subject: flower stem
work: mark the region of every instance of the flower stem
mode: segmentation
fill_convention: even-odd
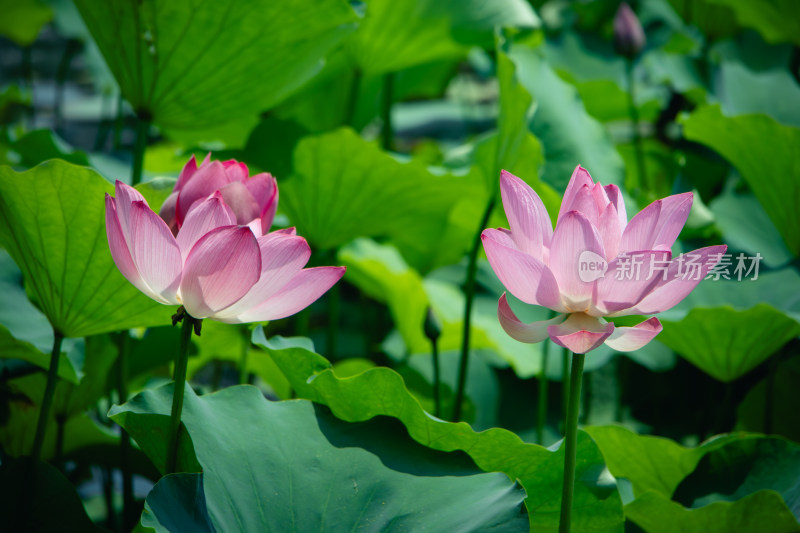
[[[537,423],[537,441],[540,445],[544,445],[544,432],[547,413],[548,383],[546,372],[548,362],[549,338],[542,343],[541,369],[538,377],[539,385],[538,406]]]
[[[67,416],[61,412],[61,414],[57,413],[54,418],[55,418],[57,428],[56,437],[54,457],[53,462],[58,468],[63,470],[62,466],[63,460],[63,453],[64,433]]]
[[[434,411],[434,416],[441,418],[440,382],[440,366],[438,346],[438,339],[431,339],[432,350],[433,372],[433,389]]]
[[[562,427],[562,431],[566,432],[566,428],[568,416],[569,388],[569,359],[570,351],[563,347],[562,352],[562,417],[561,421]]]
[[[357,108],[359,91],[362,77],[361,69],[355,68],[353,72],[344,117],[342,124],[353,126]]]
[[[117,150],[121,145],[121,140],[124,118],[124,107],[121,92],[116,95],[116,115],[114,119],[113,126],[112,149]]]
[[[573,354],[570,381],[567,424],[565,438],[565,445],[564,474],[562,495],[561,510],[559,525],[559,533],[569,533],[570,529],[575,476],[578,415],[579,413],[581,384],[584,364],[585,354]]]
[[[68,39],[60,60],[57,71],[56,77],[55,100],[54,98],[53,112],[54,118],[53,131],[61,133],[63,115],[62,111],[64,96],[64,86],[68,76],[71,63],[75,56],[80,51],[81,45],[77,39]]]
[[[393,138],[393,127],[391,117],[391,111],[393,99],[394,73],[388,73],[383,76],[383,90],[381,106],[381,116],[383,123],[381,138],[381,147],[386,151],[391,150]]]
[[[123,503],[122,516],[122,524],[126,529],[135,519],[132,473],[130,467],[130,460],[131,446],[130,437],[125,429],[121,427],[120,438],[120,466],[122,477]],[[128,379],[128,361],[130,350],[130,336],[128,331],[120,331],[117,336],[119,354],[116,367],[117,373],[117,401],[121,405],[128,401],[127,383]]]
[[[457,422],[461,419],[465,387],[468,368],[470,334],[471,322],[471,315],[475,289],[475,281],[477,266],[477,258],[481,243],[481,233],[488,223],[496,201],[496,196],[493,195],[487,205],[477,232],[475,235],[472,248],[470,252],[467,269],[467,276],[464,288],[465,298],[461,352],[460,356],[458,377],[452,421]]]
[[[593,384],[591,372],[583,374],[583,388],[582,401],[583,409],[581,419],[581,423],[589,426],[592,409]]]
[[[143,168],[144,157],[147,145],[147,140],[150,124],[149,117],[143,112],[137,115],[136,139],[133,156],[133,161],[131,182],[132,186],[137,185],[141,180]]]
[[[247,334],[250,332],[246,330],[246,332],[244,335],[243,348],[240,357],[239,372],[240,370],[239,379],[239,384],[249,384],[249,373],[247,369],[248,363],[248,358],[250,346],[249,338]]]
[[[31,104],[27,110],[27,123],[26,125],[29,130],[35,129],[36,107],[33,103],[34,101],[34,75],[32,57],[32,45],[29,45],[22,48],[21,68],[23,80],[26,87]]]
[[[180,424],[183,402],[188,360],[188,349],[195,319],[186,314],[183,319],[179,352],[176,358],[173,378],[174,384],[173,399],[169,432],[169,443],[167,451],[165,474],[176,473]]]
[[[617,390],[615,408],[614,421],[618,423],[624,422],[625,414],[625,403],[627,396],[629,373],[630,373],[629,362],[626,357],[616,356],[614,360],[617,382]]]
[[[40,460],[49,414],[52,406],[55,389],[58,377],[58,370],[63,334],[54,329],[54,340],[48,372],[46,386],[42,401],[31,455],[34,462]]]
[[[337,283],[328,291],[328,312],[329,318],[326,339],[326,357],[330,359],[335,357],[337,347],[340,316],[341,298],[340,289],[341,285]]]
[[[544,431],[546,423],[548,402],[548,387],[547,372],[550,343],[549,337],[543,341],[542,346],[541,369],[538,379],[539,383],[538,408],[537,419],[537,441],[540,445],[544,445]],[[549,313],[549,319],[554,318],[556,314],[555,310]]]
[[[775,379],[778,367],[780,357],[780,353],[771,356],[768,366],[765,388],[764,408],[763,417],[763,433],[768,434],[773,433],[773,417],[775,390]]]
[[[631,59],[626,59],[626,73],[628,88],[628,102],[629,114],[632,122],[634,146],[637,168],[639,176],[639,188],[644,188],[649,194],[654,192],[647,175],[642,139],[640,133],[640,123],[638,111],[635,101],[635,89],[633,72],[634,68],[634,61]]]

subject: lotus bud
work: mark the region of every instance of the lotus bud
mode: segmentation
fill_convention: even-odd
[[[431,342],[435,342],[441,336],[442,326],[440,321],[431,307],[428,307],[424,324],[424,331],[425,335]]]
[[[637,56],[644,46],[646,42],[645,33],[637,16],[627,3],[622,2],[615,16],[613,25],[614,29],[614,42],[615,48],[619,54],[631,59]]]

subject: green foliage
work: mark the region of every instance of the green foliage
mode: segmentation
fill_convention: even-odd
[[[731,434],[715,437],[694,448],[683,447],[668,439],[638,435],[622,427],[599,426],[586,429],[600,448],[612,474],[632,482],[635,499],[625,504],[625,516],[647,531],[746,531],[764,528],[769,531],[795,531],[799,525],[792,511],[797,509],[797,463],[800,446],[782,439],[744,434]]]
[[[261,331],[257,329],[253,341],[265,348],[289,380],[298,395],[328,406],[337,418],[352,422],[369,420],[377,416],[390,416],[401,421],[412,438],[424,446],[443,451],[462,450],[468,454],[483,471],[501,471],[521,482],[528,496],[526,500],[532,528],[538,531],[557,531],[560,505],[560,487],[563,448],[553,452],[537,445],[524,443],[515,435],[505,430],[496,428],[477,433],[466,424],[444,422],[425,412],[417,401],[407,390],[401,377],[389,368],[375,368],[353,377],[343,379],[336,376],[326,359],[303,348],[265,340]],[[573,531],[622,531],[621,503],[613,478],[604,473],[602,457],[593,441],[584,433],[580,433],[578,443],[577,481],[575,490]]]
[[[589,169],[595,179],[605,184],[621,182],[623,173],[622,160],[616,151],[606,130],[594,119],[588,115],[574,88],[558,77],[539,51],[521,44],[511,46],[509,56],[516,66],[519,82],[534,98],[536,110],[530,125],[531,131],[541,140],[546,158],[546,163],[543,174],[544,181],[558,189],[564,189],[577,163]]]
[[[94,524],[88,517],[80,499],[71,484],[57,468],[44,462],[33,463],[25,458],[12,461],[4,461],[0,468],[0,511],[4,517],[4,526],[13,531],[25,531],[31,533],[46,533],[51,531],[101,533],[106,530]]]
[[[415,161],[401,163],[348,129],[341,129],[324,135],[307,137],[300,142],[295,151],[294,175],[281,185],[281,203],[300,233],[319,249],[328,250],[346,243],[359,236],[390,237],[409,261],[421,269],[452,262],[454,257],[460,257],[466,248],[466,241],[449,238],[441,245],[446,233],[449,214],[462,199],[479,193],[479,185],[467,177],[437,176]]]
[[[705,454],[726,444],[737,437],[724,436],[713,439],[696,448],[687,448],[665,438],[639,435],[625,428],[616,426],[594,426],[585,429],[600,447],[609,469],[614,476],[627,479],[632,483],[634,495],[638,497],[651,491],[670,498],[674,491],[683,479],[693,471],[700,460]]]
[[[629,504],[625,506],[626,517],[646,531],[656,533],[724,533],[732,531],[756,531],[768,533],[790,533],[798,530],[798,521],[787,508],[781,497],[773,491],[760,491],[734,502],[718,502],[695,509],[688,509],[660,494],[653,492],[646,493]]]
[[[661,341],[710,375],[724,382],[733,381],[757,366],[787,342],[800,334],[800,323],[767,304],[759,304],[751,309],[738,311],[729,306],[701,309],[693,309],[679,322],[664,322],[664,330],[659,337]]]
[[[552,342],[525,345],[508,337],[497,319],[497,298],[505,290],[479,249],[462,422],[451,424],[462,342],[468,255],[489,205],[487,227],[509,227],[497,190],[501,168],[521,177],[536,191],[554,220],[570,173],[580,163],[600,182],[620,185],[629,216],[656,198],[694,190],[695,202],[674,253],[725,242],[733,260],[729,276],[703,282],[677,306],[658,315],[665,328],[656,340],[623,358],[605,345],[587,355],[572,531],[798,532],[800,328],[800,224],[798,37],[798,6],[787,0],[649,0],[630,3],[646,31],[647,45],[629,62],[613,50],[613,19],[619,0],[572,3],[516,0],[224,0],[220,2],[138,0],[0,0],[4,86],[0,90],[0,164],[0,197],[0,514],[13,531],[99,531],[97,524],[128,532],[145,506],[137,531],[342,530],[557,531],[565,452],[529,443],[534,437],[551,443],[562,435],[567,354]],[[173,310],[149,300],[120,276],[108,252],[102,204],[115,179],[127,180],[138,119],[149,122],[144,157],[145,181],[136,187],[156,211],[170,194],[188,155],[245,161],[251,172],[271,172],[281,186],[276,228],[295,226],[314,250],[309,265],[345,264],[344,284],[299,315],[258,327],[203,321],[202,334],[191,339],[177,473],[164,476],[172,395],[171,372],[181,329],[167,325]],[[16,459],[30,454],[45,391],[54,332],[65,334],[42,452],[66,477],[46,465]],[[150,492],[120,499],[116,482],[117,469],[155,481]],[[424,325],[428,308],[441,320],[437,364]],[[508,298],[524,322],[546,319],[548,310]],[[739,253],[761,257],[760,269],[736,280]],[[126,451],[118,425],[131,432],[137,444]],[[617,326],[632,326],[647,317],[618,317]],[[105,415],[108,405],[132,392],[137,394]],[[440,415],[434,417],[434,389],[439,391]]]
[[[771,490],[779,493],[783,498],[788,508],[800,516],[800,488],[797,484],[796,472],[800,471],[800,445],[783,439],[766,437],[758,438],[750,438],[742,437],[710,450],[703,456],[694,472],[683,481],[674,494],[674,498],[682,503],[696,507],[716,501],[735,501],[743,497],[761,490]]]
[[[791,0],[770,0],[756,3],[745,0],[706,0],[711,4],[729,7],[735,14],[737,21],[743,26],[754,28],[769,42],[791,42],[800,46],[800,8],[797,3]]]
[[[35,41],[42,27],[52,19],[53,15],[52,10],[44,3],[39,0],[1,0],[0,5],[0,12],[4,13],[0,21],[0,35],[8,38],[21,46],[29,46]]]
[[[13,337],[7,328],[0,324],[0,358],[7,359],[16,359],[26,361],[34,364],[43,369],[48,369],[50,362],[50,354],[46,354],[39,350],[29,342],[19,340]],[[77,384],[78,378],[74,367],[66,355],[62,352],[59,358],[59,363],[58,374],[60,378],[71,382]]]
[[[760,253],[764,265],[775,267],[781,266],[791,261],[792,257],[778,230],[770,220],[767,212],[764,208],[752,194],[737,194],[731,187],[723,193],[719,195],[710,206],[716,225],[720,230],[726,243],[734,249],[743,250],[748,256],[753,257]],[[741,217],[742,212],[748,214],[746,219]]]
[[[764,433],[781,435],[796,442],[800,442],[800,414],[795,407],[800,399],[800,390],[797,385],[800,374],[800,357],[793,357],[780,363],[778,354],[773,361],[774,367],[769,370],[769,374],[752,388],[739,405],[737,427],[749,431],[758,431]]]
[[[772,118],[762,115],[748,115],[730,118],[722,115],[719,107],[710,106],[698,109],[684,123],[684,135],[689,139],[709,146],[731,162],[748,184],[783,237],[790,251],[796,256],[800,253],[800,227],[797,223],[797,213],[800,209],[800,169],[793,158],[787,157],[800,143],[800,130],[779,124]]]
[[[197,527],[201,530],[279,530],[292,523],[297,530],[342,531],[368,524],[382,531],[403,530],[465,528],[475,531],[524,531],[527,524],[519,510],[525,493],[504,475],[479,473],[463,456],[442,454],[412,443],[397,447],[398,439],[407,439],[397,425],[382,420],[358,425],[343,423],[307,401],[271,403],[256,388],[244,385],[199,398],[187,387],[182,421],[192,444],[180,454],[183,461],[195,460],[203,476],[181,474],[166,477],[148,499],[149,512],[142,522],[160,532]],[[163,441],[152,429],[167,421],[171,403],[171,386],[141,393],[124,406],[112,409],[111,416],[125,427],[145,450],[152,450]]]
[[[492,30],[496,26],[537,27],[540,21],[528,4],[520,0],[500,0],[487,4],[478,0],[461,1],[457,0],[369,0],[366,4],[366,11],[358,30],[347,42],[348,49],[361,69],[370,74],[386,73],[438,59],[466,55],[468,45],[478,44],[487,47],[491,45]],[[419,22],[414,25],[407,24],[411,18]]]
[[[320,59],[350,31],[357,16],[345,1],[335,0],[293,2],[290,12],[285,4],[261,0],[197,5],[190,0],[170,1],[118,2],[111,9],[106,2],[95,0],[79,0],[76,4],[126,98],[137,112],[161,126],[179,129],[192,129],[224,123],[259,112],[274,106],[314,75],[320,67]],[[265,50],[281,51],[265,54]]]
[[[76,165],[89,166],[89,161],[85,153],[72,149],[52,131],[42,129],[29,132],[12,144],[12,150],[21,158],[20,163],[26,167],[33,167],[47,160],[59,158]]]
[[[87,416],[86,411],[105,395],[113,378],[112,369],[118,355],[107,335],[87,338],[79,382],[72,365],[63,354],[59,366],[59,380],[56,386],[53,404],[47,424],[47,432],[43,449],[43,458],[60,457],[90,447],[116,445],[120,440]],[[32,372],[9,380],[4,385],[12,393],[6,406],[8,416],[0,428],[0,447],[14,457],[29,454],[32,444],[46,383],[45,372]],[[42,362],[30,361],[44,368],[48,367],[49,356],[41,355]],[[58,449],[58,434],[62,435],[61,448]],[[14,357],[13,351],[9,356]]]
[[[24,273],[28,293],[47,317],[53,328],[68,337],[77,337],[137,326],[150,326],[168,323],[170,312],[142,294],[118,273],[109,251],[105,230],[103,194],[113,192],[113,187],[94,171],[53,159],[25,173],[17,173],[7,167],[0,167],[0,243],[5,247]]]
[[[429,306],[436,312],[443,325],[442,334],[438,342],[440,351],[456,350],[460,347],[463,324],[464,297],[454,283],[431,277],[424,278],[406,263],[396,249],[388,245],[380,245],[368,239],[359,239],[340,250],[338,258],[348,269],[348,279],[368,295],[387,305],[409,355],[430,353],[430,342],[424,333],[424,320]],[[515,342],[506,335],[496,318],[497,308],[497,298],[480,296],[476,302],[472,324],[472,348],[476,350],[488,349],[512,366],[516,373],[522,377],[529,377],[539,372],[541,345],[525,346]]]

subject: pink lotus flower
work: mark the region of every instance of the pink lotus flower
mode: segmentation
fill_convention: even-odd
[[[116,198],[106,194],[106,224],[108,241],[115,264],[129,281],[152,299],[165,304],[182,305],[190,316],[198,319],[209,318],[228,323],[240,323],[273,320],[291,315],[310,305],[343,276],[345,267],[321,267],[304,269],[311,252],[306,240],[296,235],[293,228],[261,235],[262,224],[240,225],[236,212],[224,200],[224,194],[220,189],[190,204],[175,237],[165,221],[150,209],[146,201],[136,189],[116,181]]]
[[[238,225],[249,225],[257,237],[267,233],[272,224],[278,201],[278,190],[275,178],[268,173],[262,173],[249,177],[249,170],[245,164],[234,160],[224,161],[210,161],[210,154],[198,168],[194,155],[184,166],[173,191],[163,204],[159,214],[167,223],[175,235],[183,224],[187,214],[193,205],[204,200],[215,191],[219,190],[226,204],[232,209]]]
[[[576,353],[586,353],[604,342],[616,351],[633,351],[645,345],[662,330],[661,321],[653,317],[633,327],[617,327],[601,317],[656,314],[673,307],[688,295],[720,259],[726,249],[724,245],[702,248],[672,259],[670,250],[687,219],[693,199],[692,193],[677,194],[654,202],[628,221],[623,199],[617,186],[594,183],[588,172],[579,165],[574,172],[564,194],[555,230],[540,198],[525,182],[505,171],[501,175],[501,194],[510,229],[485,229],[482,234],[483,245],[490,264],[500,280],[513,295],[526,303],[546,307],[559,313],[554,319],[527,324],[520,321],[511,309],[504,292],[499,301],[498,314],[501,325],[510,336],[522,342],[535,343],[550,337],[555,343]]]

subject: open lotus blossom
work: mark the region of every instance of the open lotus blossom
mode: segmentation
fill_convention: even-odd
[[[106,194],[106,224],[108,241],[113,258],[121,273],[134,285],[154,300],[166,304],[182,305],[191,317],[198,319],[209,318],[228,323],[240,323],[273,320],[291,315],[311,304],[343,276],[345,267],[321,267],[304,269],[311,252],[305,239],[296,235],[294,228],[261,234],[262,225],[241,225],[235,210],[226,203],[223,191],[217,190],[194,202],[183,218],[175,237],[166,222],[151,210],[143,196],[134,188],[116,181],[116,198]]]
[[[249,225],[257,237],[267,233],[272,224],[278,204],[278,190],[275,178],[268,173],[260,173],[250,177],[248,168],[245,163],[234,161],[210,161],[209,154],[198,168],[194,155],[185,165],[172,192],[161,207],[159,214],[167,222],[174,235],[181,228],[189,211],[195,204],[204,200],[215,191],[219,190],[225,202],[231,209],[235,216],[237,225]]]
[[[521,342],[536,343],[550,337],[555,343],[576,353],[586,353],[604,342],[616,351],[631,351],[643,347],[663,329],[655,316],[633,327],[618,327],[602,318],[629,315],[651,315],[667,310],[682,301],[718,262],[727,248],[723,245],[706,247],[672,258],[670,250],[687,220],[693,198],[692,193],[677,194],[654,202],[628,221],[623,199],[617,186],[594,183],[588,172],[579,165],[574,172],[564,194],[555,229],[540,198],[525,182],[504,170],[500,176],[501,194],[510,229],[485,229],[482,234],[483,245],[490,264],[504,286],[515,296],[526,303],[546,307],[561,314],[549,320],[527,324],[520,321],[509,306],[505,292],[499,300],[498,313],[500,323],[508,334]]]

